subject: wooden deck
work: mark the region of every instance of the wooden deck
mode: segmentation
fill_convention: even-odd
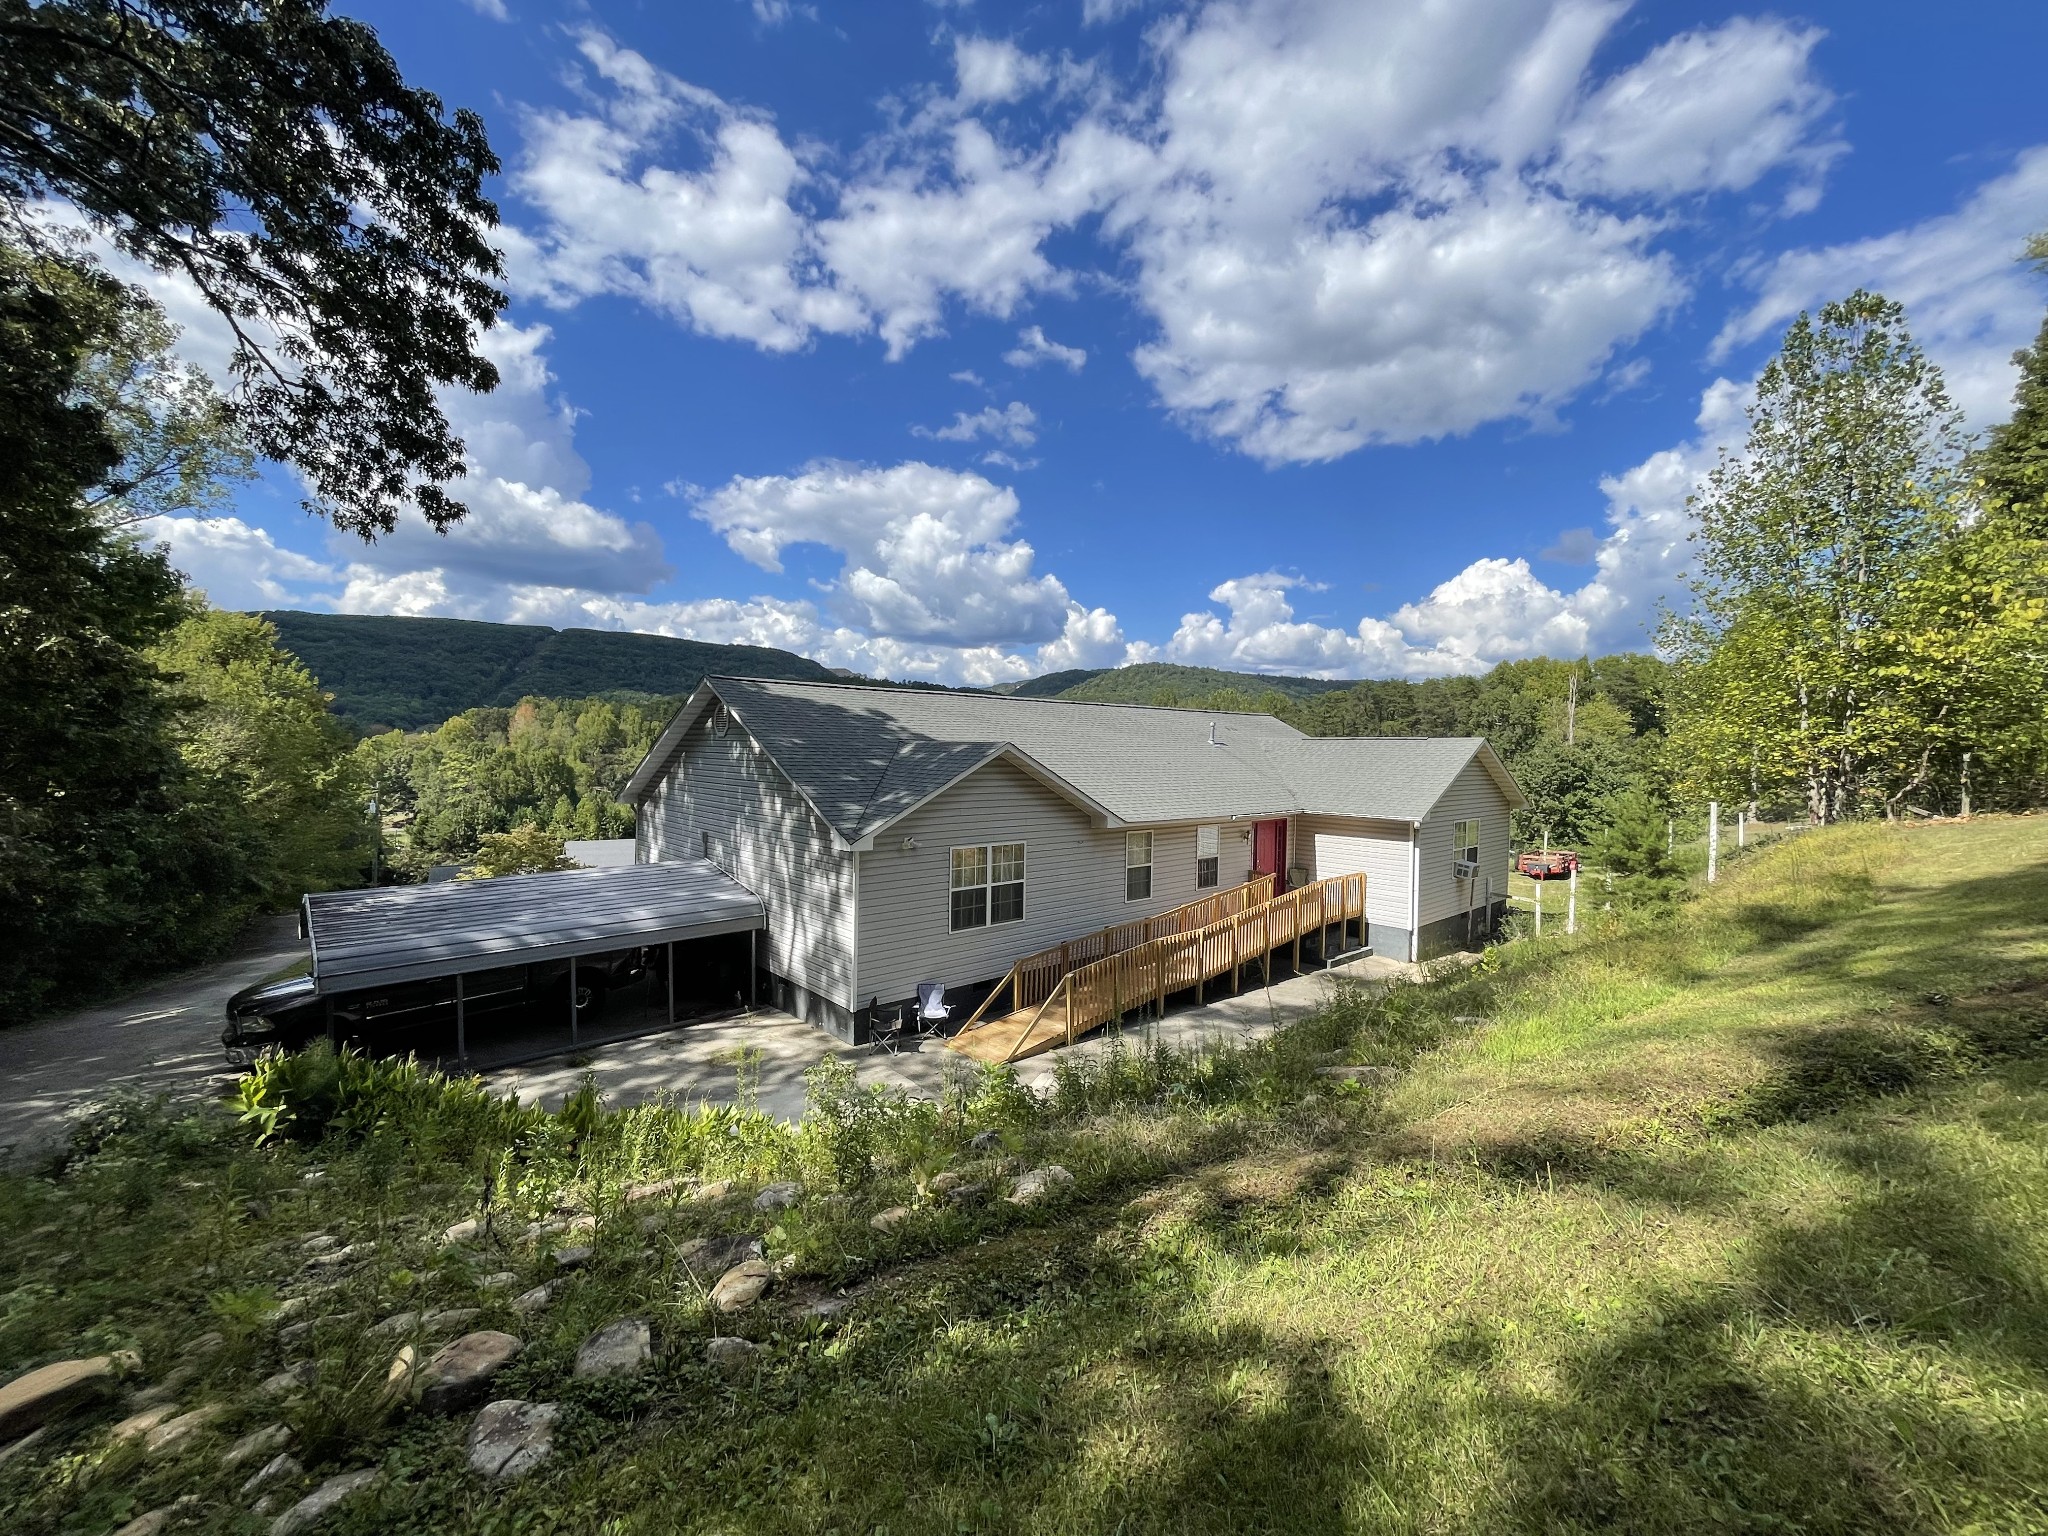
[[[962,1030],[946,1042],[950,1048],[979,1061],[996,1063],[1020,1060],[1072,1041],[1138,1008],[1163,1013],[1167,996],[1192,989],[1200,1000],[1208,984],[1228,971],[1235,987],[1245,966],[1257,963],[1268,977],[1272,950],[1292,945],[1297,968],[1304,935],[1364,917],[1365,876],[1355,873],[1317,882],[1277,897],[1249,886],[1142,923],[1100,932],[1061,948],[1063,953],[1100,956],[1067,968],[1035,999],[1033,981],[1046,974],[1049,951],[1017,963]],[[983,1020],[981,1013],[1008,988],[1013,989],[1013,1011]],[[1149,926],[1150,934],[1110,950],[1115,938]],[[1158,925],[1175,918],[1188,924],[1159,933]],[[1198,910],[1214,904],[1215,915]],[[1210,917],[1197,925],[1188,919]]]

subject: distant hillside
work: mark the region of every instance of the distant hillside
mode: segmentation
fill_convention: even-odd
[[[1275,692],[1297,701],[1352,688],[1356,682],[1281,675],[1248,674],[1209,668],[1154,663],[1133,665],[1099,672],[1053,673],[1019,686],[1017,693],[1054,694],[1063,698],[1101,702],[1172,705],[1201,701],[1229,689],[1256,699]],[[1062,679],[1073,679],[1062,686],[1050,686]]]
[[[333,710],[358,728],[434,726],[466,708],[514,704],[524,695],[580,699],[608,694],[671,696],[688,693],[708,673],[830,682],[834,675],[820,663],[774,648],[715,644],[644,634],[444,619],[274,611],[260,615],[277,627],[282,644],[304,661],[334,698]]]
[[[998,684],[993,691],[1012,697],[1057,697],[1106,673],[1107,669],[1073,669],[1045,674],[1021,682]]]

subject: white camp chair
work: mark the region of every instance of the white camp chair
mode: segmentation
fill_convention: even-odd
[[[917,984],[917,1006],[913,1031],[920,1040],[936,1036],[949,1020],[954,1008],[944,1002],[945,986],[932,980]]]

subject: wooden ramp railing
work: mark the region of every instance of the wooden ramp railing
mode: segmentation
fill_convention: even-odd
[[[1275,877],[1265,873],[1239,886],[1154,915],[1096,931],[1017,960],[961,1028],[972,1029],[1005,991],[1011,993],[1011,1012],[1034,1007],[1046,1001],[1066,975],[1080,967],[1167,935],[1196,931],[1271,899]]]
[[[1304,934],[1365,916],[1365,875],[1347,873],[1233,911],[1204,926],[1143,940],[1066,971],[1037,1004],[1024,1003],[1004,1017],[978,1022],[981,1010],[947,1043],[954,1049],[984,1061],[1012,1062],[1067,1043],[1139,1007],[1150,1007],[1163,1014],[1168,994],[1193,988],[1199,1001],[1209,981],[1229,971],[1236,986],[1244,966],[1257,961],[1269,981],[1271,953],[1292,943],[1297,968]]]

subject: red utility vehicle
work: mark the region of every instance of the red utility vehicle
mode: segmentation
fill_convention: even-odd
[[[1573,850],[1553,850],[1548,852],[1524,852],[1517,856],[1515,867],[1517,872],[1538,881],[1554,878],[1566,878],[1579,870],[1579,855]]]

